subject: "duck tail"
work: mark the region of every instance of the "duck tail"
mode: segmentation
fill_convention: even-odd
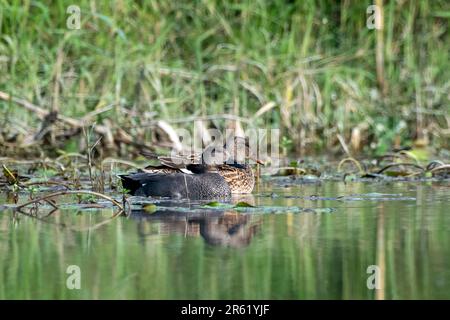
[[[136,191],[137,190],[142,186],[140,181],[131,175],[119,175],[120,178],[122,183],[122,187],[127,190],[127,193],[134,195]]]

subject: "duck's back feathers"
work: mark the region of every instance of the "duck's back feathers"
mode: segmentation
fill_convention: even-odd
[[[121,176],[124,188],[130,190],[131,194],[150,196],[178,197],[197,199],[220,197],[227,196],[231,193],[252,193],[255,181],[253,172],[249,164],[240,164],[234,160],[239,151],[237,146],[240,142],[244,147],[246,158],[250,152],[246,141],[236,137],[233,141],[235,145],[232,156],[226,149],[226,145],[222,146],[214,145],[207,147],[202,154],[193,154],[186,157],[175,155],[169,157],[157,155],[151,152],[145,152],[141,154],[150,159],[159,160],[160,166],[148,166],[141,170],[141,173]]]

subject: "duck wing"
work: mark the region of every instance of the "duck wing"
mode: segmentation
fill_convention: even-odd
[[[157,166],[149,165],[140,170],[140,171],[146,173],[160,173],[165,174],[178,173],[183,172],[183,169],[179,168],[174,168],[169,166],[161,165]]]
[[[201,155],[196,154],[192,154],[188,156],[181,156],[177,155],[169,156],[160,156],[155,153],[147,151],[142,151],[141,154],[148,159],[157,160],[162,164],[158,166],[149,165],[144,168],[143,171],[149,173],[189,173],[187,174],[196,173],[200,173],[204,172],[199,165],[195,164],[200,162]],[[186,167],[188,166],[196,172],[191,171]]]

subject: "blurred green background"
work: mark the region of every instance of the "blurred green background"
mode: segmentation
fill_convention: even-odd
[[[243,127],[280,128],[284,137],[283,144],[295,155],[317,152],[341,150],[340,136],[354,152],[382,154],[394,148],[425,146],[438,150],[449,148],[450,113],[449,100],[450,85],[449,32],[450,3],[446,0],[424,1],[376,1],[382,20],[382,28],[378,30],[367,27],[372,13],[367,11],[372,1],[212,1],[76,1],[80,9],[81,28],[73,31],[66,26],[71,14],[66,11],[75,1],[0,1],[0,91],[4,93],[0,103],[0,147],[3,153],[16,153],[31,132],[37,133],[42,124],[36,115],[7,98],[6,94],[32,103],[40,108],[78,119],[88,114],[90,121],[110,127],[115,137],[119,127],[136,140],[154,142],[160,137],[151,129],[157,119],[171,121],[173,127],[189,127],[195,117],[218,115],[217,120],[206,120],[205,127],[225,128],[230,124],[219,115],[229,114],[237,117]],[[57,147],[70,151],[78,148],[78,138],[72,138]]]

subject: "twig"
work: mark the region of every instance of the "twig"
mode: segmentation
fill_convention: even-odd
[[[425,171],[425,168],[417,164],[413,163],[393,163],[388,165],[387,165],[378,171],[377,174],[380,174],[386,170],[386,169],[394,167],[403,166],[409,166],[417,168],[423,170],[421,171]]]
[[[60,169],[58,170],[64,171],[66,170],[63,164],[56,160],[51,160],[47,158],[46,159],[26,160],[20,160],[9,158],[1,158],[1,160],[5,163],[25,164],[23,165],[29,164],[33,165],[38,164],[45,165],[51,167],[55,169]]]
[[[71,188],[68,184],[60,182],[54,181],[39,181],[35,182],[29,182],[21,183],[22,186],[26,187],[34,185],[55,185],[62,186],[68,189],[72,189]]]
[[[438,160],[434,160],[432,161],[426,166],[426,170],[429,171],[434,169],[434,168],[446,165],[446,164],[441,161]]]
[[[348,157],[340,161],[338,165],[338,171],[342,171],[341,170],[342,165],[346,162],[353,162],[356,166],[358,169],[360,174],[364,174],[365,172],[362,167],[359,161],[352,157]]]
[[[50,212],[52,213],[56,210],[60,208],[53,203],[53,202],[48,199],[43,200],[50,205],[55,209]]]
[[[100,109],[95,110],[88,113],[82,118],[83,121],[90,122],[90,120],[100,114],[112,110],[115,105],[115,103],[114,103],[107,105],[107,106]]]
[[[83,194],[87,194],[96,196],[104,199],[109,201],[118,207],[121,211],[125,213],[124,207],[117,201],[111,197],[108,196],[97,192],[85,190],[63,190],[65,191],[60,191],[52,193],[36,199],[34,199],[23,204],[19,206],[15,207],[15,210],[19,210],[31,204],[40,202],[58,196],[70,194],[77,194],[75,195]]]
[[[178,123],[193,122],[197,121],[220,120],[225,120],[240,121],[251,125],[254,121],[253,119],[245,118],[230,114],[214,114],[216,115],[198,116],[185,117],[183,118],[170,119],[164,120],[168,123],[176,124]],[[158,120],[153,120],[148,122],[133,126],[127,126],[121,127],[124,129],[128,129],[148,127],[154,127],[158,126]]]
[[[50,112],[35,105],[23,99],[11,96],[11,95],[5,92],[0,91],[0,99],[7,101],[11,101],[24,108],[34,113],[38,118],[43,119],[47,116]],[[81,128],[87,125],[86,124],[85,121],[74,119],[70,117],[65,116],[58,113],[56,119],[71,126],[77,128]],[[107,135],[110,129],[105,126],[101,125],[96,125],[94,129],[97,134],[103,135]]]
[[[101,163],[102,169],[103,167],[103,165],[109,163],[116,163],[126,165],[134,168],[141,169],[142,166],[140,166],[133,162],[119,159],[111,158],[105,158]]]
[[[93,226],[91,226],[84,228],[78,228],[70,227],[63,223],[56,223],[45,219],[57,211],[58,209],[55,208],[43,218],[30,214],[21,210],[17,210],[17,212],[38,220],[45,223],[55,225],[62,228],[68,229],[73,231],[80,232],[98,229],[100,227],[110,222],[119,216],[124,211],[120,210],[120,209],[109,218],[104,221],[98,223]]]
[[[127,210],[123,212],[126,216],[129,216],[131,213],[131,205],[126,196],[125,195],[124,193],[123,196],[123,205],[124,209],[127,208]]]
[[[450,171],[450,164],[446,164],[444,165],[440,165],[442,166],[435,167],[428,172],[435,173],[437,171],[443,170],[446,169],[449,171]]]
[[[344,151],[348,156],[348,157],[353,159],[353,158],[346,143],[344,138],[343,138],[341,134],[340,135],[338,132],[337,137]]]
[[[56,161],[60,161],[61,159],[73,157],[78,157],[86,160],[88,158],[84,155],[79,153],[66,153],[60,156],[55,159]]]
[[[70,228],[71,230],[79,232],[95,230],[104,225],[107,224],[122,214],[122,210],[117,211],[119,212],[114,213],[114,215],[104,221],[98,223],[92,226],[91,226],[84,228]]]

